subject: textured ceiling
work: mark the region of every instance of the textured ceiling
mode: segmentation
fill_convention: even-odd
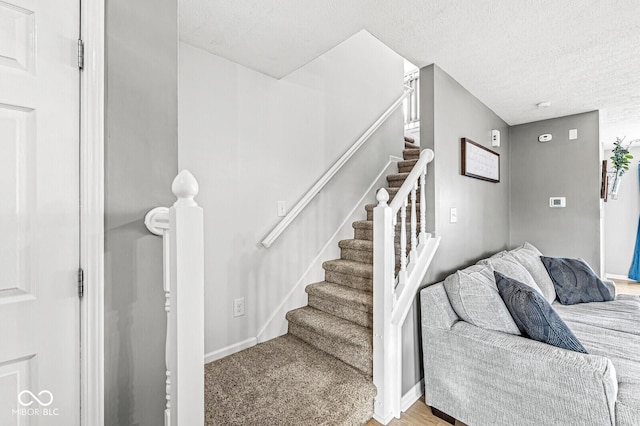
[[[640,0],[481,0],[180,0],[180,40],[279,79],[315,58],[360,30],[365,29],[418,67],[436,63],[511,125],[600,109],[602,142],[611,142],[617,135],[640,139]],[[543,101],[552,102],[548,109],[537,109],[536,104]]]

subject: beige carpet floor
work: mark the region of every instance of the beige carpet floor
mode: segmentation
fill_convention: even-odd
[[[372,402],[376,392],[370,377],[291,335],[285,335],[205,365],[205,390],[206,422],[207,426],[218,425],[301,425],[362,425],[368,421],[373,410]]]

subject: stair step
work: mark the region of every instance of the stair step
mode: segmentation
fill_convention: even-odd
[[[414,148],[412,149],[404,149],[403,152],[403,160],[419,159],[420,153],[420,149],[418,148]]]
[[[328,270],[325,270],[325,282],[332,282],[344,286],[356,289],[365,291],[372,292],[373,288],[373,283],[372,278],[368,278],[364,277],[341,272]]]
[[[341,258],[343,259],[366,263],[373,263],[373,242],[368,240],[360,240],[353,239],[349,240],[343,240],[338,243],[341,250]]]
[[[373,218],[373,211],[376,206],[375,204],[369,204],[365,206],[365,209],[367,213],[367,220],[372,222]],[[416,202],[416,213],[418,214],[418,218],[419,220],[420,208],[420,203]],[[412,205],[408,205],[407,208],[407,218],[410,218],[411,206]],[[400,219],[400,210],[397,215],[398,222]]]
[[[326,313],[308,306],[288,312],[286,318],[289,322],[289,333],[297,337],[315,347],[328,353],[368,375],[372,376],[372,334],[371,329],[356,324],[352,322]]]
[[[389,188],[390,187],[401,187],[402,185],[406,180],[410,173],[410,171],[405,172],[397,173],[387,175],[387,180]],[[419,183],[418,185],[418,189],[420,187]]]
[[[389,202],[391,202],[399,190],[401,188],[397,187],[390,187],[386,189],[390,197]],[[416,192],[416,204],[420,204],[420,190],[419,190],[417,191]],[[409,193],[408,202],[409,200],[410,195]]]
[[[400,161],[397,163],[399,172],[402,173],[410,172],[418,161],[418,159],[411,159],[413,160],[408,160]]]
[[[419,146],[414,143],[405,141],[404,148],[407,149],[419,149]]]
[[[373,241],[373,221],[372,220],[368,221],[359,221],[353,222],[354,234],[355,239],[366,240]],[[407,234],[407,239],[410,239],[411,227],[410,219],[407,217],[405,226]],[[399,222],[396,226],[395,238],[396,242],[400,240],[400,229],[401,225]],[[417,221],[416,235],[419,231],[420,227],[420,223]]]
[[[323,262],[322,267],[326,271],[336,272],[353,276],[365,278],[371,280],[373,277],[373,267],[371,264],[341,259],[336,259]],[[331,281],[326,279],[325,279],[327,281]]]
[[[415,139],[413,137],[405,135],[404,137],[404,141],[410,143],[415,143]]]
[[[324,312],[350,321],[364,327],[372,328],[373,296],[371,292],[359,290],[333,283],[327,282],[320,282],[307,286],[305,290],[308,295],[308,305]]]

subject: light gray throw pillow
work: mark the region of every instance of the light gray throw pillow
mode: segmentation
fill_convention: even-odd
[[[549,303],[553,303],[556,298],[556,293],[553,281],[549,275],[546,268],[540,258],[542,254],[536,247],[526,241],[522,246],[508,252],[530,273],[536,283],[542,294]]]
[[[444,287],[453,308],[457,315],[465,321],[482,328],[495,330],[520,336],[520,332],[498,292],[493,272],[490,268],[484,265],[474,265],[457,272],[447,277],[444,282]]]
[[[528,285],[540,293],[542,293],[535,280],[523,265],[513,256],[511,252],[508,252],[500,257],[493,257],[488,259],[484,259],[478,262],[479,265],[485,265],[490,268],[492,272],[494,271]]]

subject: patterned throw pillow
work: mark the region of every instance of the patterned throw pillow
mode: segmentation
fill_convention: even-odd
[[[542,256],[540,257],[554,284],[558,300],[564,305],[571,305],[581,303],[610,301],[614,299],[614,295],[611,291],[589,266],[583,259],[561,258],[555,258]]]
[[[586,350],[568,326],[539,292],[529,286],[495,271],[494,273],[499,293],[511,315],[523,336],[561,348],[587,354]]]

